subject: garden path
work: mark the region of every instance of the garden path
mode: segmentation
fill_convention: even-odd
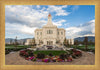
[[[71,62],[51,62],[47,63],[43,62],[34,62],[26,60],[23,58],[19,56],[19,52],[15,52],[5,55],[5,64],[8,65],[94,65],[95,63],[95,54],[91,53],[85,52],[82,51],[82,55],[83,53],[82,57],[81,57],[77,59],[73,59],[73,61]]]

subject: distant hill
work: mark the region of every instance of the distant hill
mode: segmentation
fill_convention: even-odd
[[[13,44],[15,41],[15,39],[11,38],[6,38],[5,41],[5,43],[10,43],[11,39]],[[27,38],[23,39],[18,39],[17,42],[19,43],[23,43],[25,40],[25,43],[27,39],[33,39],[31,38]]]
[[[5,41],[5,43],[10,43],[10,40],[12,40],[12,42],[15,42],[15,39],[10,38],[6,38]],[[78,38],[74,38],[74,42],[76,40],[80,41],[84,41],[84,38],[86,37],[76,37]],[[25,40],[25,43],[27,39],[33,39],[31,38],[24,38],[26,39],[22,39],[16,40],[20,43],[23,43]],[[93,36],[88,36],[88,41],[93,40],[91,41],[95,42],[95,37]]]
[[[74,42],[76,40],[80,41],[84,41],[85,37],[76,37],[78,38],[74,38]],[[88,41],[92,40],[92,42],[95,42],[95,36],[88,36]]]

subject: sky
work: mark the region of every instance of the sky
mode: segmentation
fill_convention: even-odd
[[[66,38],[73,38],[87,36],[95,36],[95,5],[6,5],[5,8],[5,38],[15,38],[17,36],[18,39],[30,38],[34,38],[34,30],[38,28],[42,28],[43,26],[43,25],[47,24],[48,14],[50,13],[52,16],[52,23],[58,27],[59,28],[64,28],[66,31]]]

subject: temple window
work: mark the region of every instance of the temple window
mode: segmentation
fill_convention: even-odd
[[[47,30],[47,34],[53,34],[53,31],[51,30]]]
[[[59,31],[58,34],[59,36]]]
[[[42,36],[42,31],[41,34]]]
[[[38,31],[37,34],[38,36]]]
[[[61,32],[61,35],[63,35],[63,32]]]

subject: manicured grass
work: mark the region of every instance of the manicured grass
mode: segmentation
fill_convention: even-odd
[[[48,50],[46,51],[34,51],[33,53],[35,54],[42,53],[46,55],[49,55],[51,53],[54,55],[59,55],[63,53],[66,53],[66,51],[56,51],[50,50],[52,51]]]
[[[24,45],[17,45],[17,48],[28,48],[30,46]],[[15,45],[5,45],[5,48],[15,48]]]
[[[87,47],[87,51],[85,45],[80,46],[76,46],[74,45],[70,47],[73,48],[79,49],[85,51],[91,52],[95,53],[95,45],[88,45]]]
[[[21,45],[17,45],[17,47],[14,46],[16,45],[5,45],[5,54],[8,54],[13,51],[18,51],[24,49],[26,49],[31,46]]]
[[[72,48],[83,49],[85,49],[85,45],[79,46],[77,46],[73,45]],[[87,48],[93,50],[95,49],[95,45],[88,45]]]

